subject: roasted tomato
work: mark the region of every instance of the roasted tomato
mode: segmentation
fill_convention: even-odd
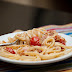
[[[5,50],[13,54],[15,54],[15,52],[12,48],[6,47],[6,49]]]
[[[40,41],[39,37],[35,36],[36,37],[32,37],[30,40],[30,45],[39,46],[41,46],[40,42],[38,41]]]

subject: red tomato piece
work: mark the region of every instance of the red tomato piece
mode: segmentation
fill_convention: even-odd
[[[35,45],[40,46],[42,45],[38,42],[40,41],[39,37],[35,36],[36,37],[32,37],[30,40],[30,45],[31,45],[37,46]]]
[[[66,42],[64,38],[61,39],[61,36],[57,35],[53,38],[55,38],[55,42],[59,42],[65,45]]]
[[[12,48],[6,47],[6,49],[4,49],[13,54],[15,54],[15,52]]]
[[[60,43],[64,44],[64,46],[66,42],[65,41],[65,40],[60,39]]]

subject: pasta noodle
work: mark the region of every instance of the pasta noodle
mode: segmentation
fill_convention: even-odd
[[[63,37],[59,36],[57,32],[55,30],[51,30],[47,31],[45,29],[41,28],[34,28],[34,29],[26,31],[20,34],[16,34],[13,38],[9,37],[8,40],[8,42],[2,41],[0,43],[3,43],[1,44],[6,43],[11,43],[17,40],[18,39],[17,43],[13,45],[7,46],[1,46],[0,49],[0,56],[8,58],[14,60],[30,61],[36,61],[47,60],[59,57],[67,54],[71,52],[72,52],[72,46],[66,46],[66,41]]]

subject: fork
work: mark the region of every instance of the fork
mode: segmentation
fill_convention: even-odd
[[[18,40],[17,38],[17,40],[11,43],[8,43],[0,44],[0,46],[7,46],[11,45],[16,44],[16,43]]]

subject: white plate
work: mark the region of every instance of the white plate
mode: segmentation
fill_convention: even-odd
[[[56,62],[64,60],[70,57],[72,57],[72,53],[69,53],[69,54],[56,58],[49,60],[37,61],[23,61],[13,60],[6,58],[0,56],[0,59],[3,61],[16,64],[27,65],[36,65],[47,64]],[[11,33],[0,36],[0,41],[3,40],[7,41],[8,39],[6,38],[10,37],[14,37],[16,35],[14,34],[21,33],[23,32],[17,32],[15,33]],[[65,38],[67,42],[66,45],[68,46],[72,46],[72,37],[59,33],[59,35],[60,35]]]

